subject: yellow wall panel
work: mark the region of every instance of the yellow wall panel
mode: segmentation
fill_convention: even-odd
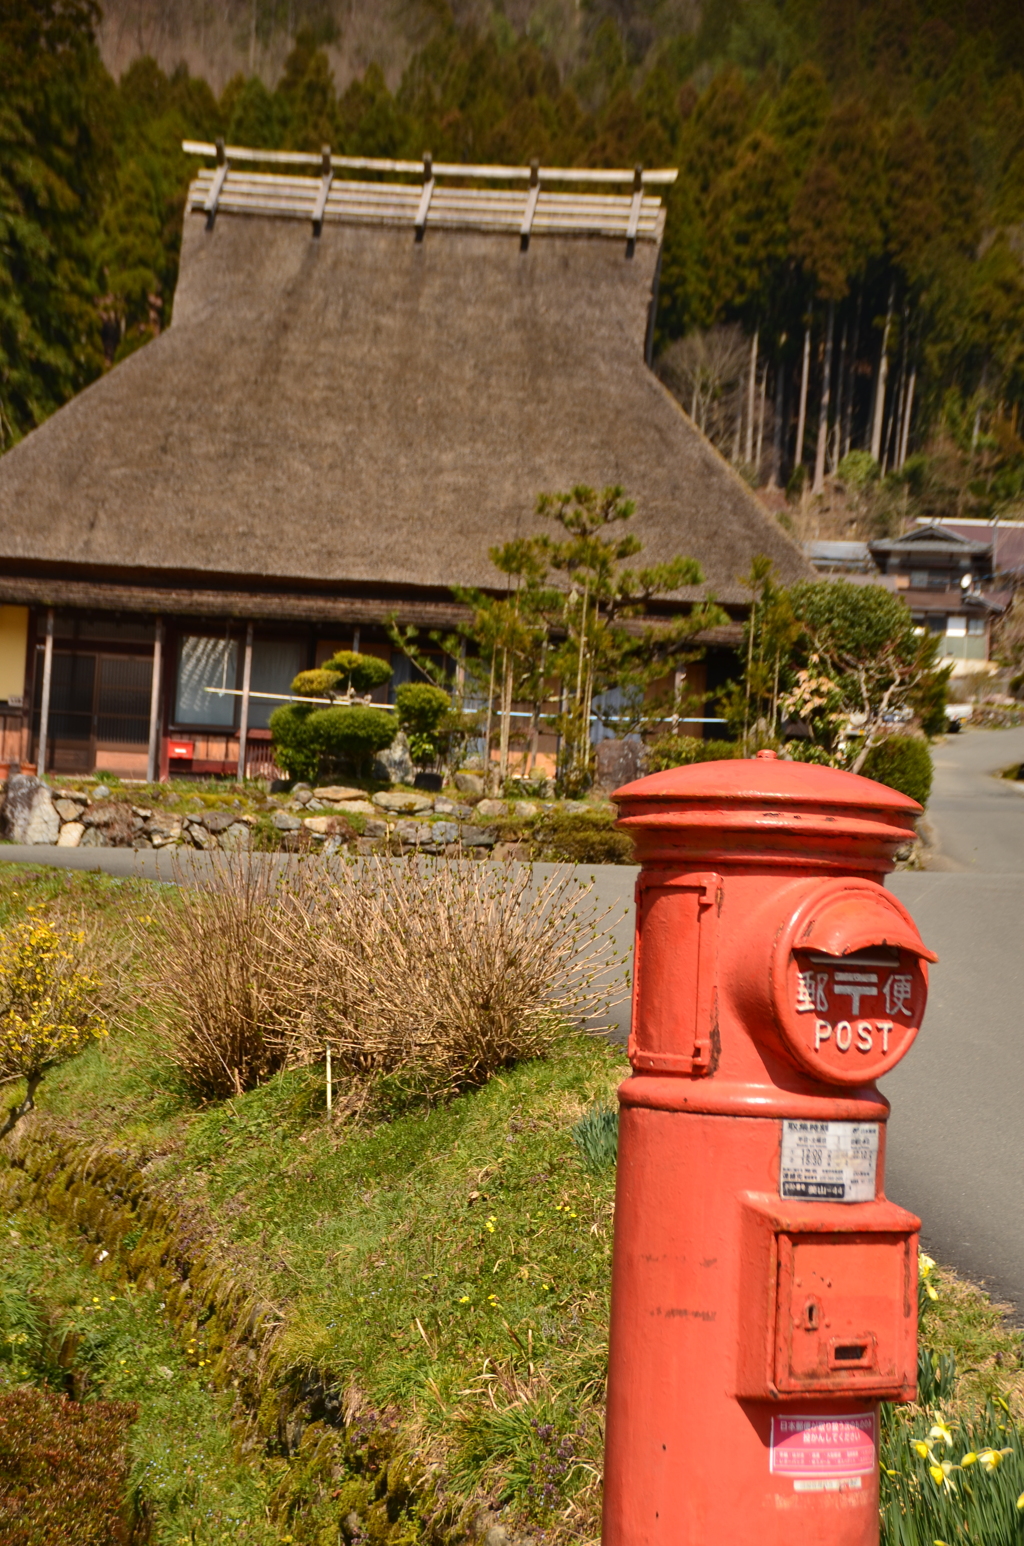
[[[26,652],[29,611],[28,607],[0,606],[0,701],[22,698],[25,686]]]

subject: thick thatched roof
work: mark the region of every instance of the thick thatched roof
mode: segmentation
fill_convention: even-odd
[[[536,235],[525,250],[506,234],[431,228],[418,243],[408,228],[334,221],[314,237],[307,222],[221,212],[213,223],[189,212],[172,327],[111,371],[0,459],[0,573],[107,575],[154,585],[191,581],[239,589],[283,585],[424,591],[501,583],[487,556],[492,545],[536,528],[535,495],[576,483],[621,483],[639,505],[635,525],[648,563],[680,552],[697,557],[722,600],[740,600],[736,580],[757,553],[769,553],[786,579],[809,573],[802,555],[694,427],[643,361],[660,243],[640,240],[629,257],[621,239]]]

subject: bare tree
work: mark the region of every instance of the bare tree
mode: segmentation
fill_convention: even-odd
[[[660,356],[657,365],[658,373],[697,425],[724,455],[730,456],[742,416],[747,374],[752,355],[751,345],[738,324],[717,326],[704,333],[696,331],[670,344]]]

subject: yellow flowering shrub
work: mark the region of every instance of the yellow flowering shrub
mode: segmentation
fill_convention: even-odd
[[[83,939],[81,934],[60,933],[34,906],[26,919],[14,925],[0,944],[0,1080],[22,1077],[29,1083],[25,1102],[13,1108],[0,1133],[8,1132],[20,1116],[32,1107],[35,1090],[46,1071],[82,1051],[91,1042],[107,1034],[106,1025],[94,1009],[93,996],[99,980],[79,967],[79,954]]]

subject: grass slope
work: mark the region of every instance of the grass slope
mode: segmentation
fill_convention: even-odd
[[[135,1287],[95,1286],[96,1244],[83,1265],[65,1238],[31,1212],[8,1225],[27,1284],[24,1297],[60,1307],[55,1324],[72,1328],[97,1393],[141,1404],[132,1449],[136,1476],[167,1542],[188,1510],[190,1540],[281,1540],[345,1542],[450,1542],[474,1515],[551,1542],[593,1540],[597,1533],[614,1169],[585,1167],[571,1133],[582,1112],[605,1105],[626,1067],[619,1051],[581,1036],[566,1036],[551,1059],[520,1066],[444,1106],[349,1124],[327,1116],[321,1072],[295,1069],[234,1100],[200,1109],[187,1100],[167,1062],[160,1030],[142,1006],[114,1037],[47,1078],[38,1126],[132,1160],[155,1193],[177,1200],[201,1253],[212,1239],[238,1281],[273,1307],[277,1326],[259,1357],[260,1411],[246,1413],[213,1386],[220,1356],[217,1327],[198,1313],[175,1344],[142,1272]],[[936,1360],[924,1406],[888,1412],[883,1487],[885,1546],[956,1540],[1004,1546],[1020,1541],[1021,1436],[1011,1418],[1021,1399],[1022,1338],[980,1291],[938,1270],[938,1300],[926,1304],[922,1340]],[[97,951],[116,961],[128,910],[145,918],[152,888],[102,877],[0,872],[0,926],[35,900],[70,918],[87,917]],[[935,1481],[928,1466],[943,1459],[960,1467],[967,1446],[1012,1449],[989,1470],[979,1461]],[[939,1420],[948,1425],[954,1448],[929,1436]]]
[[[231,1397],[207,1389],[195,1356],[174,1341],[157,1297],[132,1285],[113,1284],[85,1261],[77,1245],[47,1219],[19,1216],[0,1218],[4,1270],[0,1282],[0,1398],[30,1381],[88,1404],[98,1400],[137,1403],[138,1415],[131,1431],[129,1491],[143,1520],[147,1516],[156,1546],[178,1546],[182,1542],[241,1542],[248,1546],[264,1546],[280,1537],[266,1522],[266,1480],[258,1469],[237,1458],[231,1424]]]

